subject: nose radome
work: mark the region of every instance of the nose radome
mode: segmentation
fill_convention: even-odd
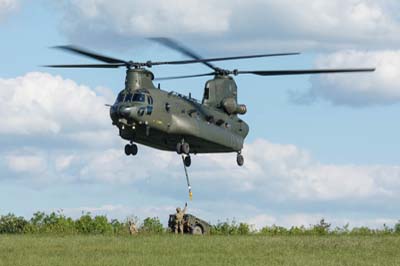
[[[120,115],[126,118],[127,118],[133,114],[133,113],[136,108],[131,106],[121,106],[119,110]]]
[[[120,110],[119,108],[119,112],[123,117],[127,117],[131,114],[132,108],[133,107],[127,106],[121,106]]]

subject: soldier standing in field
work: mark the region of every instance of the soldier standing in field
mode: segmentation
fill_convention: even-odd
[[[187,207],[187,203],[185,203],[185,207],[182,211],[180,207],[178,207],[176,208],[175,223],[175,234],[178,234],[178,229],[179,229],[181,234],[183,234],[183,218],[185,214]]]
[[[135,223],[131,221],[128,222],[129,226],[129,231],[130,235],[134,235],[138,233],[138,231]]]

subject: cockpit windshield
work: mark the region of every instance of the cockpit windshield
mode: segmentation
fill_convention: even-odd
[[[145,102],[145,94],[141,93],[135,93],[133,94],[129,93],[127,94],[123,92],[120,92],[116,100],[116,103],[125,102]]]

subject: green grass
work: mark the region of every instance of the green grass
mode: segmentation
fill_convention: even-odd
[[[102,236],[66,236],[20,235],[0,235],[0,266],[7,265],[49,265],[53,266],[62,265],[119,265],[262,265],[379,265],[400,265],[400,237],[392,236],[367,236],[363,237],[351,236],[297,236],[275,237],[253,236],[208,236],[202,237],[163,235],[124,237]]]

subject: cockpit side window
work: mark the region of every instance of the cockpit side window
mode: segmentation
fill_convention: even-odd
[[[133,96],[132,101],[135,102],[144,102],[145,100],[145,95],[141,93],[135,93]]]
[[[204,97],[202,98],[206,99],[209,99],[209,88],[207,85],[204,90]]]
[[[117,97],[116,102],[117,103],[122,102],[124,100],[124,96],[125,96],[123,92],[120,92]]]

